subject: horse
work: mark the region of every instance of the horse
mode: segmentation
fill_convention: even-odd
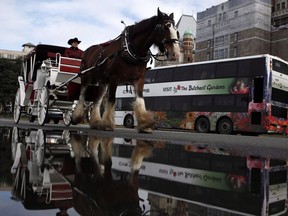
[[[91,112],[89,124],[91,128],[103,130],[114,130],[115,126],[114,118],[116,97],[115,96],[117,86],[121,84],[134,86],[135,94],[135,99],[133,105],[134,112],[138,122],[138,132],[147,133],[152,133],[152,129],[155,122],[152,113],[146,110],[145,102],[143,96],[144,77],[147,63],[150,59],[152,55],[149,49],[153,45],[157,46],[161,52],[167,56],[167,60],[176,60],[179,56],[180,52],[179,41],[179,34],[175,26],[174,17],[173,12],[169,15],[160,11],[158,7],[157,15],[139,22],[133,25],[125,27],[124,31],[116,38],[112,41],[97,45],[93,45],[85,50],[82,57],[81,72],[81,88],[78,102],[72,114],[72,121],[76,124],[82,121],[84,114],[85,93],[90,83],[98,85],[98,91],[93,102],[93,107]],[[108,91],[108,97],[104,107],[104,112],[101,119],[100,107],[106,91]]]
[[[107,137],[87,136],[87,140],[83,139],[83,135],[74,134],[71,139],[71,143],[75,156],[75,160],[76,168],[73,186],[73,203],[74,208],[79,214],[88,216],[97,215],[142,215],[142,211],[139,204],[140,199],[138,193],[139,184],[138,179],[139,172],[143,159],[152,155],[153,146],[148,141],[139,141],[134,148],[131,157],[131,172],[127,179],[113,179],[112,174],[112,162],[111,155],[113,142],[113,138]],[[87,157],[87,152],[89,152],[90,157]]]

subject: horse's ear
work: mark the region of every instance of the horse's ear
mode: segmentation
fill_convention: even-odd
[[[174,20],[174,13],[171,13],[169,16],[170,20]]]
[[[158,6],[157,13],[158,19],[160,19],[161,20],[163,16],[163,14],[160,10]]]

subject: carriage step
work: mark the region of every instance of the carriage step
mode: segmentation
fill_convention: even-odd
[[[63,110],[64,109],[72,109],[72,106],[74,102],[72,101],[68,101],[56,100],[53,104],[53,106],[54,108]]]

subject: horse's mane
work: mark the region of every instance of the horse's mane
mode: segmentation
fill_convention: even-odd
[[[137,22],[133,25],[130,26],[130,33],[134,35],[137,35],[147,31],[147,29],[150,29],[155,27],[157,23],[158,19],[157,15],[147,19],[145,19],[139,22]]]

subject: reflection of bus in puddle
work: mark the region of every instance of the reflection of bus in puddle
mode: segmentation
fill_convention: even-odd
[[[194,145],[172,144],[157,142],[151,142],[154,147],[153,152],[153,157],[146,159],[143,162],[140,172],[140,188],[148,191],[148,199],[151,206],[151,210],[162,208],[170,215],[215,215],[216,212],[221,213],[227,212],[239,215],[284,215],[287,211],[287,161],[276,160],[259,157],[247,156],[240,156],[235,152],[227,151],[217,148],[211,149],[204,147]],[[115,172],[128,172],[130,168],[128,155],[130,155],[132,149],[131,146],[134,141],[127,142],[118,138],[114,146],[113,168]]]

